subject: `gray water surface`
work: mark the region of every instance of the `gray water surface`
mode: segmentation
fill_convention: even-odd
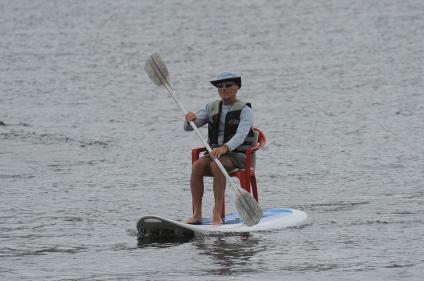
[[[420,0],[355,1],[351,0],[278,1],[13,1],[2,0],[0,4],[0,119],[5,125],[0,125],[0,280],[420,280],[424,274],[423,239],[424,189],[424,81],[424,2]],[[257,169],[260,203],[263,208],[287,207],[303,209],[310,217],[304,227],[254,234],[245,242],[236,236],[222,237],[200,237],[185,243],[137,245],[135,224],[143,215],[156,214],[179,220],[189,217],[191,210],[189,184],[191,148],[201,145],[195,134],[182,131],[182,114],[163,89],[156,88],[143,71],[145,58],[155,51],[160,52],[170,71],[176,92],[187,109],[194,111],[217,98],[216,90],[207,82],[223,70],[239,71],[244,78],[239,97],[252,103],[255,111],[255,125],[265,132],[269,145],[259,153]],[[212,197],[211,182],[208,178],[204,204],[205,215],[211,214]],[[232,195],[227,191],[227,210],[234,210]]]

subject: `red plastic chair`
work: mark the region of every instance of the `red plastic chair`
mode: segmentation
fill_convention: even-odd
[[[261,130],[257,128],[253,128],[257,142],[250,147],[246,150],[246,154],[245,169],[236,169],[229,172],[230,177],[236,177],[239,179],[241,187],[250,193],[252,193],[253,197],[258,201],[258,195],[255,168],[256,161],[255,152],[262,148],[266,145],[266,139],[264,134]],[[201,153],[207,150],[205,147],[201,147],[192,149],[192,164],[199,159]],[[225,218],[225,200],[222,207],[222,218]]]

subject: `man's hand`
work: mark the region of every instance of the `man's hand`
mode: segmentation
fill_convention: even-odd
[[[229,151],[229,147],[226,145],[222,145],[222,146],[215,148],[214,148],[210,154],[210,155],[212,159],[219,158],[224,154],[228,152]]]
[[[197,117],[195,113],[191,112],[187,112],[187,114],[185,116],[185,120],[188,122],[194,121]]]

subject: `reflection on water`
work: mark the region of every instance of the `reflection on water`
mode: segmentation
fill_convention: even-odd
[[[167,248],[180,246],[186,244],[193,246],[197,253],[196,254],[206,257],[210,260],[210,264],[216,265],[204,270],[206,274],[219,275],[232,275],[238,272],[254,272],[258,266],[258,260],[254,257],[267,249],[259,243],[261,238],[251,237],[247,234],[225,234],[223,235],[211,235],[192,237],[187,236],[183,237],[171,237],[145,236],[138,240],[138,247],[142,249],[159,248]],[[255,263],[255,267],[252,267],[252,263]]]
[[[252,267],[252,261],[257,254],[265,250],[265,248],[261,247],[259,243],[259,239],[251,237],[247,239],[239,235],[233,236],[224,235],[226,236],[215,236],[217,237],[209,236],[200,238],[193,241],[193,245],[199,250],[199,255],[207,256],[213,264],[217,266],[217,267],[208,268],[206,271],[210,274],[215,275],[232,275],[238,272],[244,272],[255,271],[254,267]]]
[[[151,237],[147,236],[140,239],[137,239],[137,244],[138,248],[166,248],[178,246],[184,243],[190,242],[193,238],[191,237],[181,237],[167,238],[159,237],[161,238],[155,237]]]

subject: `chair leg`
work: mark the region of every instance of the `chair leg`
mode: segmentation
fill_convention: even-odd
[[[253,196],[256,200],[257,201],[258,201],[258,197],[257,186],[256,177],[257,176],[253,175],[251,177],[251,183]]]
[[[247,171],[246,171],[244,175],[243,175],[245,183],[245,189],[250,193],[252,191],[251,186],[251,173]]]
[[[240,182],[240,186],[245,190],[249,192],[250,192],[249,188],[246,183],[244,175],[240,175],[242,176],[238,177]]]

